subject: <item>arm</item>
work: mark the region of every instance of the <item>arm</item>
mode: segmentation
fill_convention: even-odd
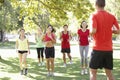
[[[37,33],[35,33],[35,40],[37,43]]]
[[[53,34],[53,37],[51,36],[51,39],[54,44],[56,43],[56,37],[55,34]],[[54,38],[53,37],[54,37]]]
[[[97,23],[95,15],[94,15],[92,16],[91,17],[91,25],[90,32],[90,36],[93,36],[97,31]]]
[[[16,46],[15,47],[17,53],[18,45],[18,40],[16,40]]]
[[[42,41],[45,42],[45,34],[43,34],[41,38]]]
[[[72,38],[72,35],[70,31],[68,32],[69,36],[69,42]]]
[[[62,32],[60,32],[60,40],[63,41],[62,36]]]
[[[77,35],[77,40],[79,45],[80,44],[80,40],[79,42],[80,38],[78,33]]]
[[[28,53],[30,54],[29,42],[27,39],[28,49]]]
[[[91,37],[92,36],[96,33],[96,28],[93,28],[90,33]]]
[[[114,18],[114,23],[112,24],[114,24],[112,32],[115,34],[120,34],[120,27],[115,17]]]

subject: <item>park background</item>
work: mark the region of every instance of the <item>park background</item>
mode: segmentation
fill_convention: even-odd
[[[89,80],[89,75],[83,75],[85,76],[80,75],[80,63],[79,46],[76,38],[77,34],[77,30],[79,29],[81,21],[83,20],[87,21],[89,28],[91,27],[89,26],[90,22],[89,20],[91,13],[95,11],[94,6],[94,1],[96,0],[0,0],[0,58],[1,56],[0,63],[0,80],[63,80]],[[46,77],[46,68],[47,67],[43,66],[38,67],[37,62],[37,56],[35,48],[35,42],[34,35],[36,32],[37,27],[41,27],[43,29],[43,33],[45,31],[48,24],[51,24],[56,30],[57,39],[57,43],[55,46],[56,53],[55,66],[55,77]],[[28,61],[27,59],[29,69],[29,73],[27,76],[23,76],[19,75],[19,64],[18,57],[15,50],[15,41],[18,36],[18,32],[20,28],[22,28],[23,27],[26,31],[26,35],[30,42],[31,55],[28,55]],[[59,34],[62,30],[62,26],[66,23],[68,25],[73,37],[71,41],[71,54],[73,58],[73,64],[71,65],[68,64],[68,67],[66,68],[63,67],[62,55],[60,51],[61,47],[60,48]],[[116,79],[116,80],[120,80],[120,68],[119,70],[120,64],[120,35],[113,35],[114,63],[114,68],[113,73]],[[120,22],[120,15],[119,17],[120,11],[120,0],[106,0],[106,5],[105,10],[109,11],[110,12],[114,15],[115,15],[118,20],[119,24]],[[103,70],[99,70],[98,76],[98,80],[106,80],[105,74]],[[92,42],[91,40],[90,45],[90,46],[88,58],[89,58],[91,51]]]

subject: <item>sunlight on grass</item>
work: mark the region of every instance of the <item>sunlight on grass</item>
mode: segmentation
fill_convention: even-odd
[[[89,80],[89,75],[81,75],[80,72],[80,63],[78,58],[73,58],[73,63],[72,65],[68,64],[67,65],[66,69],[64,66],[63,68],[63,63],[62,59],[58,58],[55,61],[55,76],[53,77],[48,77],[46,76],[47,72],[46,67],[44,66],[40,66],[40,68],[37,64],[37,61],[33,59],[29,58],[27,59],[28,65],[28,75],[26,76],[21,76],[19,72],[20,71],[19,66],[19,62],[18,58],[10,58],[3,60],[3,58],[0,62],[0,80]],[[114,68],[113,73],[116,79],[117,80],[119,80],[120,78],[120,73],[119,75],[120,69],[119,70],[120,63],[119,65],[120,61],[120,60],[114,60]],[[97,80],[106,80],[106,76],[105,75],[104,70],[98,70]]]

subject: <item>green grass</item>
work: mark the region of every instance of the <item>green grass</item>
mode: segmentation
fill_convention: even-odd
[[[24,78],[26,80],[89,80],[89,75],[80,75],[80,62],[78,58],[74,58],[73,60],[73,64],[72,65],[68,64],[67,67],[67,68],[62,67],[63,64],[61,59],[59,58],[55,59],[55,76],[53,77],[47,77],[46,75],[47,71],[45,66],[42,66],[38,67],[37,62],[36,60],[28,58],[27,60],[28,64],[28,70],[29,68],[28,75],[26,76],[22,76],[22,78]],[[19,71],[19,63],[18,58],[11,58],[7,59],[4,59],[6,60],[2,59],[0,61],[0,74],[3,73],[7,74],[3,76],[0,76],[0,80],[14,80],[15,75],[16,76],[19,76],[20,78]],[[114,68],[113,73],[115,77],[115,80],[120,80],[120,60],[116,59],[114,61]],[[97,80],[106,80],[106,79],[105,75],[104,70],[98,70],[98,73]]]
[[[13,41],[9,42],[0,42],[0,48],[2,49],[6,49],[10,48],[11,49],[15,48],[15,42],[11,42]]]

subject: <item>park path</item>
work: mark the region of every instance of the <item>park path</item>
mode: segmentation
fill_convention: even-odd
[[[17,57],[18,56],[15,50],[16,49],[12,49],[6,48],[8,49],[0,49],[0,55],[4,58],[13,57]],[[75,44],[71,46],[71,53],[72,57],[78,57],[79,58],[80,57],[79,46],[77,41],[75,40],[73,40],[69,43],[73,44]],[[59,46],[55,46],[55,57],[58,58],[62,58],[61,47]],[[32,58],[36,59],[37,58],[37,54],[35,49],[32,49],[30,50],[31,54],[27,56],[30,58]],[[113,50],[114,52],[113,57],[117,59],[120,59],[120,50]],[[28,38],[30,42],[36,43],[35,42],[34,36],[29,36]],[[11,35],[14,36],[8,40],[11,41],[15,41],[17,36],[18,35],[13,35],[15,36]],[[92,43],[91,41],[90,44],[88,57],[90,57],[91,52],[92,48],[91,49]],[[120,44],[120,41],[113,41],[113,44]],[[58,39],[57,38],[57,43],[61,44],[60,43],[60,40]]]
[[[3,58],[16,57],[18,56],[15,50],[16,49],[0,49],[0,54],[2,57]],[[79,50],[79,46],[77,45],[73,45],[75,46],[71,46],[71,53],[72,57],[78,57],[79,59],[80,55]],[[55,46],[55,57],[58,58],[62,58],[62,53],[60,52],[61,48],[60,46]],[[31,58],[36,59],[37,57],[36,49],[32,49],[30,50],[31,54],[28,55],[28,58]],[[117,59],[120,59],[120,50],[114,50],[114,52],[113,57]],[[90,46],[88,57],[90,57],[91,52],[92,48]]]

